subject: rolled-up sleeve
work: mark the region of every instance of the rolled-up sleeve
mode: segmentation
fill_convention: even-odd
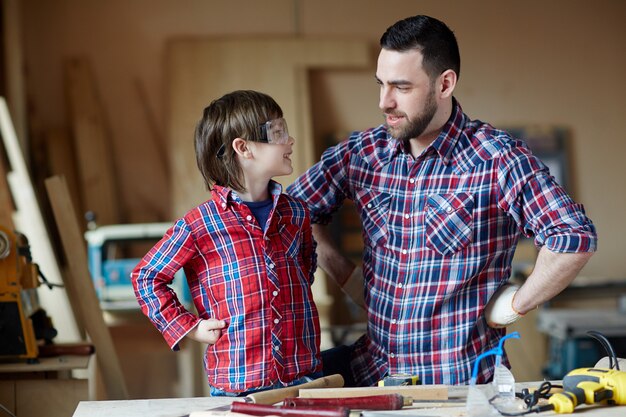
[[[193,238],[184,220],[179,220],[168,230],[164,236],[142,259],[132,272],[131,277],[136,297],[143,312],[159,330],[172,350],[178,350],[178,343],[186,334],[196,326],[200,319],[184,307],[169,284],[173,281],[174,276],[195,253]]]
[[[592,252],[597,250],[597,234],[595,226],[586,214],[583,206],[573,201],[572,199],[550,174],[548,168],[525,148],[515,148],[501,159],[498,173],[501,190],[500,206],[511,214],[526,237],[534,237],[535,246],[546,246],[551,252]]]

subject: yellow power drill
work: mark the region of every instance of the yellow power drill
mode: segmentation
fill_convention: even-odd
[[[565,414],[574,412],[575,407],[581,404],[603,404],[626,405],[626,372],[615,369],[593,368],[579,368],[568,373],[563,380],[563,392],[553,394],[548,400],[548,405],[540,408],[545,411],[551,408],[557,413]]]

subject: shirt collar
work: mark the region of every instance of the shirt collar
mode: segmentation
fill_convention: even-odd
[[[211,192],[213,198],[224,210],[234,203],[241,205],[242,201],[237,192],[228,187],[213,185]],[[282,185],[274,180],[270,180],[268,187],[270,195],[273,200],[275,205],[279,197],[282,193],[283,189]]]
[[[453,156],[453,150],[463,132],[464,127],[467,122],[467,118],[457,100],[453,96],[453,103],[451,115],[438,136],[430,146],[439,154],[444,164],[449,164]]]

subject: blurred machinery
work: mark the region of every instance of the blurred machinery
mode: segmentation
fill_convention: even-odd
[[[626,353],[626,312],[618,309],[549,308],[542,308],[539,313],[537,324],[538,330],[548,335],[549,351],[548,363],[543,372],[545,377],[549,379],[562,379],[567,373],[573,369],[592,366],[604,355],[599,345],[587,335],[588,329],[596,329],[606,336],[615,348],[618,355],[623,357]]]
[[[0,358],[36,360],[39,353],[39,340],[46,344],[50,344],[57,333],[45,311],[40,307],[37,291],[40,273],[38,266],[32,262],[28,240],[24,235],[18,232],[13,232],[4,227],[0,226]]]
[[[153,223],[106,225],[97,227],[92,223],[93,228],[85,233],[88,249],[88,257],[89,267],[102,310],[128,310],[139,309],[130,278],[130,274],[141,258],[157,241],[161,239],[171,224],[167,223]],[[191,300],[190,292],[182,270],[176,274],[172,287],[183,304],[189,304]]]

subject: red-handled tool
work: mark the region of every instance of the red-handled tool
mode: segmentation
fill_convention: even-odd
[[[350,409],[371,410],[399,410],[405,405],[411,405],[413,400],[409,397],[405,397],[399,394],[386,394],[382,395],[356,397],[342,398],[286,398],[283,402],[283,407],[299,408],[304,407],[318,407],[339,406],[346,407]]]
[[[231,405],[231,411],[234,412],[258,416],[305,416],[328,417],[349,417],[350,411],[347,407],[317,407],[308,409],[296,408],[285,408],[242,402],[233,402]]]

